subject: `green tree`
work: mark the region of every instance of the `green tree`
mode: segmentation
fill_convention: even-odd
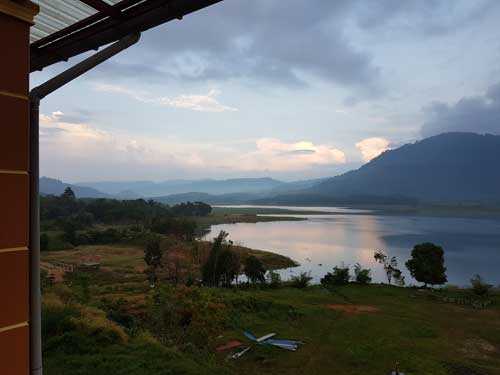
[[[445,275],[446,269],[444,266],[444,253],[443,248],[432,243],[423,243],[415,246],[411,253],[411,258],[406,262],[406,266],[410,272],[413,278],[420,282],[423,282],[425,287],[429,284],[434,285],[444,284],[447,280],[446,273]]]
[[[219,258],[221,254],[228,244],[227,241],[228,233],[224,231],[220,231],[217,237],[214,238],[209,256],[202,268],[202,280],[204,285],[216,287],[219,286],[222,274],[222,270],[220,268]]]
[[[157,280],[157,269],[162,266],[162,259],[164,251],[161,246],[161,239],[157,236],[153,236],[147,241],[144,252],[144,260],[148,267],[146,272],[150,281],[151,287],[155,287]]]
[[[67,186],[61,196],[62,198],[70,200],[75,200],[76,198],[75,194],[71,188],[71,187]]]
[[[396,276],[401,275],[401,271],[397,268],[398,266],[397,258],[394,255],[391,259],[384,250],[375,251],[374,258],[378,263],[382,264],[386,273],[387,281],[388,279],[388,284],[391,284],[393,276],[396,275]]]
[[[241,263],[239,254],[232,250],[228,247],[222,251],[219,257],[218,262],[218,267],[217,267],[220,271],[221,277],[221,281],[222,285],[226,287],[230,287],[233,282],[240,272]]]
[[[261,261],[257,257],[253,256],[249,256],[245,261],[244,268],[244,272],[247,278],[254,284],[258,282],[263,283],[265,282],[265,275],[266,271],[265,267]]]

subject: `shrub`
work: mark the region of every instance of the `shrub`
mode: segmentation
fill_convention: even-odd
[[[90,274],[86,273],[87,272],[75,271],[77,272],[67,273],[64,276],[65,282],[71,286],[71,297],[81,303],[86,303],[90,301],[91,296],[90,287],[90,283],[91,279]]]
[[[227,320],[226,305],[207,288],[189,287],[183,286],[173,287],[169,285],[163,285],[156,289],[154,296],[149,302],[148,314],[151,333],[163,344],[177,344],[183,347],[193,347],[199,350],[207,350],[212,341],[223,330]]]
[[[375,251],[374,256],[375,261],[383,265],[385,271],[387,276],[388,284],[391,284],[392,279],[394,278],[397,285],[404,286],[404,276],[402,276],[402,272],[398,269],[398,262],[395,256],[391,257],[383,250]]]
[[[114,301],[108,302],[103,299],[99,305],[99,308],[106,312],[106,315],[108,319],[130,330],[134,330],[137,325],[137,321],[135,317],[127,311],[127,303],[125,299],[121,298]]]
[[[245,261],[244,268],[244,272],[248,279],[250,281],[254,284],[258,282],[261,283],[265,283],[265,276],[266,270],[263,264],[257,257],[253,256],[249,256]]]
[[[303,272],[299,274],[301,275],[291,277],[290,284],[290,286],[294,288],[303,289],[309,286],[310,282],[313,278],[310,276],[310,272]]]
[[[277,289],[281,287],[282,286],[282,282],[280,274],[278,272],[271,270],[268,273],[267,277],[269,285],[272,289]]]
[[[48,293],[43,296],[42,305],[42,336],[46,344],[51,348],[65,351],[72,348],[61,347],[57,344],[72,339],[70,338],[81,337],[90,339],[100,344],[106,344],[123,343],[127,341],[128,337],[122,328],[115,323],[108,320],[104,311],[98,309],[80,305],[75,303],[66,303],[54,293]],[[80,348],[73,348],[77,352],[85,350],[88,351],[89,347],[86,349]]]
[[[337,266],[333,268],[333,272],[327,273],[320,281],[323,286],[326,287],[345,285],[349,283],[350,278],[349,271],[349,267],[337,267]]]
[[[357,283],[364,284],[368,284],[372,281],[371,274],[371,270],[369,269],[363,269],[361,265],[358,262],[354,267],[354,274],[355,280]]]
[[[484,281],[480,275],[476,274],[470,281],[472,286],[472,290],[476,295],[481,296],[485,296],[489,294],[490,290],[493,286],[484,282]]]
[[[106,314],[104,311],[94,308],[86,306],[81,306],[79,317],[74,317],[70,318],[70,323],[73,325],[74,329],[86,335],[95,338],[98,343],[105,344],[124,343],[128,341],[128,337],[122,327],[106,318]]]
[[[158,236],[152,236],[148,241],[144,249],[144,260],[148,267],[146,271],[151,287],[155,286],[157,279],[157,269],[163,266],[162,262],[162,258],[164,254],[164,250],[161,246],[161,238]]]
[[[74,316],[77,316],[77,310],[70,308],[56,295],[52,293],[48,293],[43,296],[42,305],[42,325],[41,329],[43,338],[46,338],[57,335],[63,334],[66,329],[68,323],[68,319]]]

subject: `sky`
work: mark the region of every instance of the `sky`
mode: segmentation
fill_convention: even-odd
[[[139,43],[47,97],[41,104],[40,130],[41,174],[70,182],[124,180],[152,180],[253,177],[272,177],[287,181],[332,176],[360,166],[388,149],[444,132],[459,131],[500,134],[500,0],[378,0],[251,0],[225,0],[219,4],[143,33]],[[31,87],[36,86],[82,59],[87,54],[31,74]]]

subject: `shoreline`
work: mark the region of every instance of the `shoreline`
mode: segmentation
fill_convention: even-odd
[[[226,206],[222,205],[214,206],[214,212],[219,215],[224,214],[228,216],[235,215],[232,217],[255,218],[252,220],[214,222],[214,224],[227,224],[241,222],[291,221],[296,220],[307,220],[307,218],[295,216],[293,215],[324,215],[339,216],[347,214],[352,215],[380,215],[403,216],[442,217],[449,217],[479,219],[500,219],[500,207],[456,206],[432,205],[413,206],[397,205],[345,205],[335,206],[313,205],[296,206],[262,205],[230,205]],[[323,208],[345,210],[345,212],[335,212],[323,210],[316,210],[314,208]]]

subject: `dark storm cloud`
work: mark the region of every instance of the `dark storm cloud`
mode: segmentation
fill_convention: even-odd
[[[133,77],[151,77],[156,76],[156,80],[180,79],[197,80],[221,80],[242,78],[298,87],[305,85],[308,80],[305,76],[317,78],[345,86],[354,87],[367,94],[377,94],[382,91],[379,68],[374,65],[370,55],[352,46],[342,29],[351,6],[350,1],[319,1],[289,0],[285,2],[274,0],[228,0],[201,12],[186,17],[180,22],[173,22],[146,33],[141,44],[130,57],[137,61],[138,56],[142,61],[137,64],[127,62],[106,64],[101,72],[108,76],[113,75]]]
[[[381,79],[381,68],[375,64],[370,54],[355,46],[350,26],[355,25],[364,32],[384,32],[395,28],[404,29],[411,34],[436,35],[465,26],[486,12],[497,1],[485,0],[471,5],[470,1],[445,2],[438,0],[382,0],[378,1],[344,0],[226,0],[221,3],[186,17],[181,21],[172,22],[145,33],[139,46],[134,48],[126,60],[110,62],[95,73],[110,77],[134,78],[152,82],[164,83],[169,80],[197,81],[243,79],[253,82],[299,87],[310,84],[312,78],[351,89],[351,95],[345,103],[352,106],[364,98],[378,96],[384,93],[384,85]]]
[[[428,113],[429,120],[423,126],[421,132],[424,137],[438,134],[446,132],[470,132],[481,133],[500,134],[500,83],[491,86],[484,96],[464,97],[454,105],[450,105],[440,102],[436,102],[425,109]]]

